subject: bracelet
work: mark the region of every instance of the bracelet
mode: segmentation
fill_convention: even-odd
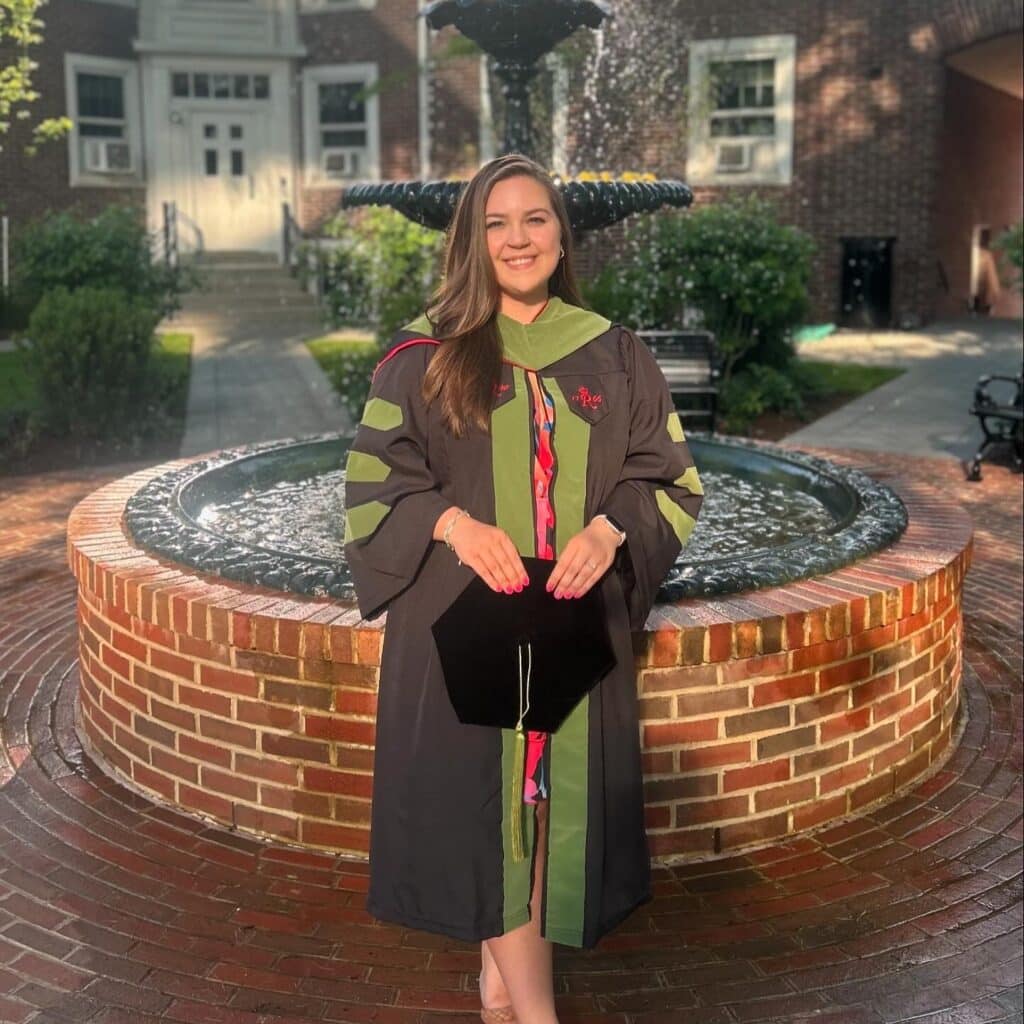
[[[626,539],[626,532],[616,527],[610,520],[606,514],[600,513],[593,518],[602,520],[616,536],[618,540],[617,547],[622,545]]]
[[[443,531],[443,540],[446,546],[454,553],[455,549],[450,539],[450,534],[456,521],[464,515],[470,515],[468,509],[463,508],[452,518]],[[461,558],[457,564],[462,565]]]

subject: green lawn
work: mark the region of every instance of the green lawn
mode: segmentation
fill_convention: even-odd
[[[905,370],[898,368],[827,362],[800,358],[799,362],[801,383],[805,384],[807,397],[835,394],[859,395],[870,391],[901,375]]]
[[[365,404],[374,367],[381,357],[381,347],[370,335],[358,335],[348,338],[324,337],[308,340],[306,344],[330,381],[339,400],[354,422],[358,422]]]
[[[378,351],[378,345],[370,335],[349,338],[323,337],[307,340],[306,344],[324,371],[330,375],[335,368],[339,366],[346,356],[363,355]]]

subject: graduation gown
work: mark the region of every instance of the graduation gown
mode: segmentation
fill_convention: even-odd
[[[629,538],[616,552],[615,563],[600,580],[616,663],[545,745],[545,773],[550,789],[548,854],[540,928],[546,939],[586,949],[650,897],[650,864],[645,828],[632,632],[642,630],[661,583],[694,527],[704,493],[663,375],[647,347],[629,330],[554,297],[530,325],[498,313],[504,356],[488,434],[473,428],[459,440],[443,429],[436,402],[426,408],[419,389],[437,345],[423,316],[396,334],[378,368],[346,462],[346,554],[362,616],[371,620],[387,609],[378,697],[367,910],[382,920],[475,942],[503,934],[529,921],[532,862],[512,856],[510,808],[516,755],[515,731],[460,724],[447,695],[430,626],[475,575],[432,533],[438,517],[453,504],[468,509],[475,519],[504,528],[522,555],[536,556],[532,407],[537,384],[554,402],[552,499],[556,553],[599,512],[607,512],[623,526]],[[534,850],[535,805],[526,804],[520,817],[525,851]]]

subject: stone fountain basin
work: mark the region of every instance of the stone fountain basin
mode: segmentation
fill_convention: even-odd
[[[764,845],[838,820],[889,798],[940,765],[961,728],[962,579],[970,560],[971,528],[967,515],[935,489],[889,479],[908,515],[906,530],[885,549],[823,574],[733,594],[659,601],[634,641],[648,828],[653,856],[660,860],[692,859]],[[78,504],[68,520],[68,557],[78,585],[80,691],[75,713],[78,732],[88,753],[122,783],[189,812],[267,839],[367,857],[377,681],[385,616],[366,622],[350,601],[224,578],[141,548],[128,531],[125,513],[135,498],[186,472],[200,477],[215,457],[158,465],[101,487]],[[256,461],[236,466],[239,473],[258,472]]]
[[[187,565],[232,579],[302,594],[354,601],[355,595],[342,551],[343,505],[339,469],[344,463],[351,436],[335,434],[291,442],[277,442],[221,452],[155,478],[129,499],[124,523],[131,538],[141,547]],[[702,516],[693,538],[662,585],[659,596],[663,601],[738,592],[820,575],[849,564],[893,542],[907,526],[907,510],[893,490],[855,470],[799,451],[693,434],[688,441],[708,492]],[[781,516],[806,517],[808,503],[821,511],[805,533],[778,523],[781,542],[758,525],[772,518],[786,494],[802,498],[804,508],[790,507]],[[278,523],[301,540],[275,546],[269,538],[247,535],[246,516],[263,495],[270,500],[257,508],[261,522]],[[733,504],[763,502],[751,523],[734,522],[733,510],[719,500],[715,484],[726,495],[729,479],[747,482],[747,490],[729,495]],[[338,479],[338,500],[325,503],[323,494],[287,486],[327,478],[333,473]],[[734,537],[720,534],[743,530],[744,525],[759,527],[754,539],[737,547]],[[724,524],[717,535],[704,539],[717,515]],[[298,533],[299,523],[305,519],[308,532]],[[224,512],[224,523],[216,522],[216,512]]]

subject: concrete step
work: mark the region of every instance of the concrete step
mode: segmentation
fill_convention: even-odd
[[[180,258],[181,262],[201,266],[211,266],[238,263],[249,265],[250,264],[280,266],[277,255],[273,253],[243,250],[229,250],[211,251],[205,250],[200,253],[183,253]]]
[[[191,292],[182,297],[182,309],[196,312],[215,311],[241,316],[254,310],[277,309],[308,309],[312,311],[320,309],[313,295],[299,291],[280,291],[276,289],[262,289],[264,290],[231,291],[219,290],[206,293],[198,292]]]
[[[286,269],[277,265],[263,264],[225,264],[210,266],[197,266],[197,274],[207,287],[231,286],[240,283],[251,283],[262,287],[277,282],[299,288],[299,278],[288,273]]]
[[[259,335],[269,330],[277,332],[284,330],[294,334],[302,333],[311,336],[326,333],[329,329],[319,311],[304,308],[271,307],[263,309],[247,308],[242,312],[207,310],[203,311],[187,310],[178,311],[173,318],[164,320],[158,328],[163,331],[188,331],[193,329],[237,336],[247,334]]]

